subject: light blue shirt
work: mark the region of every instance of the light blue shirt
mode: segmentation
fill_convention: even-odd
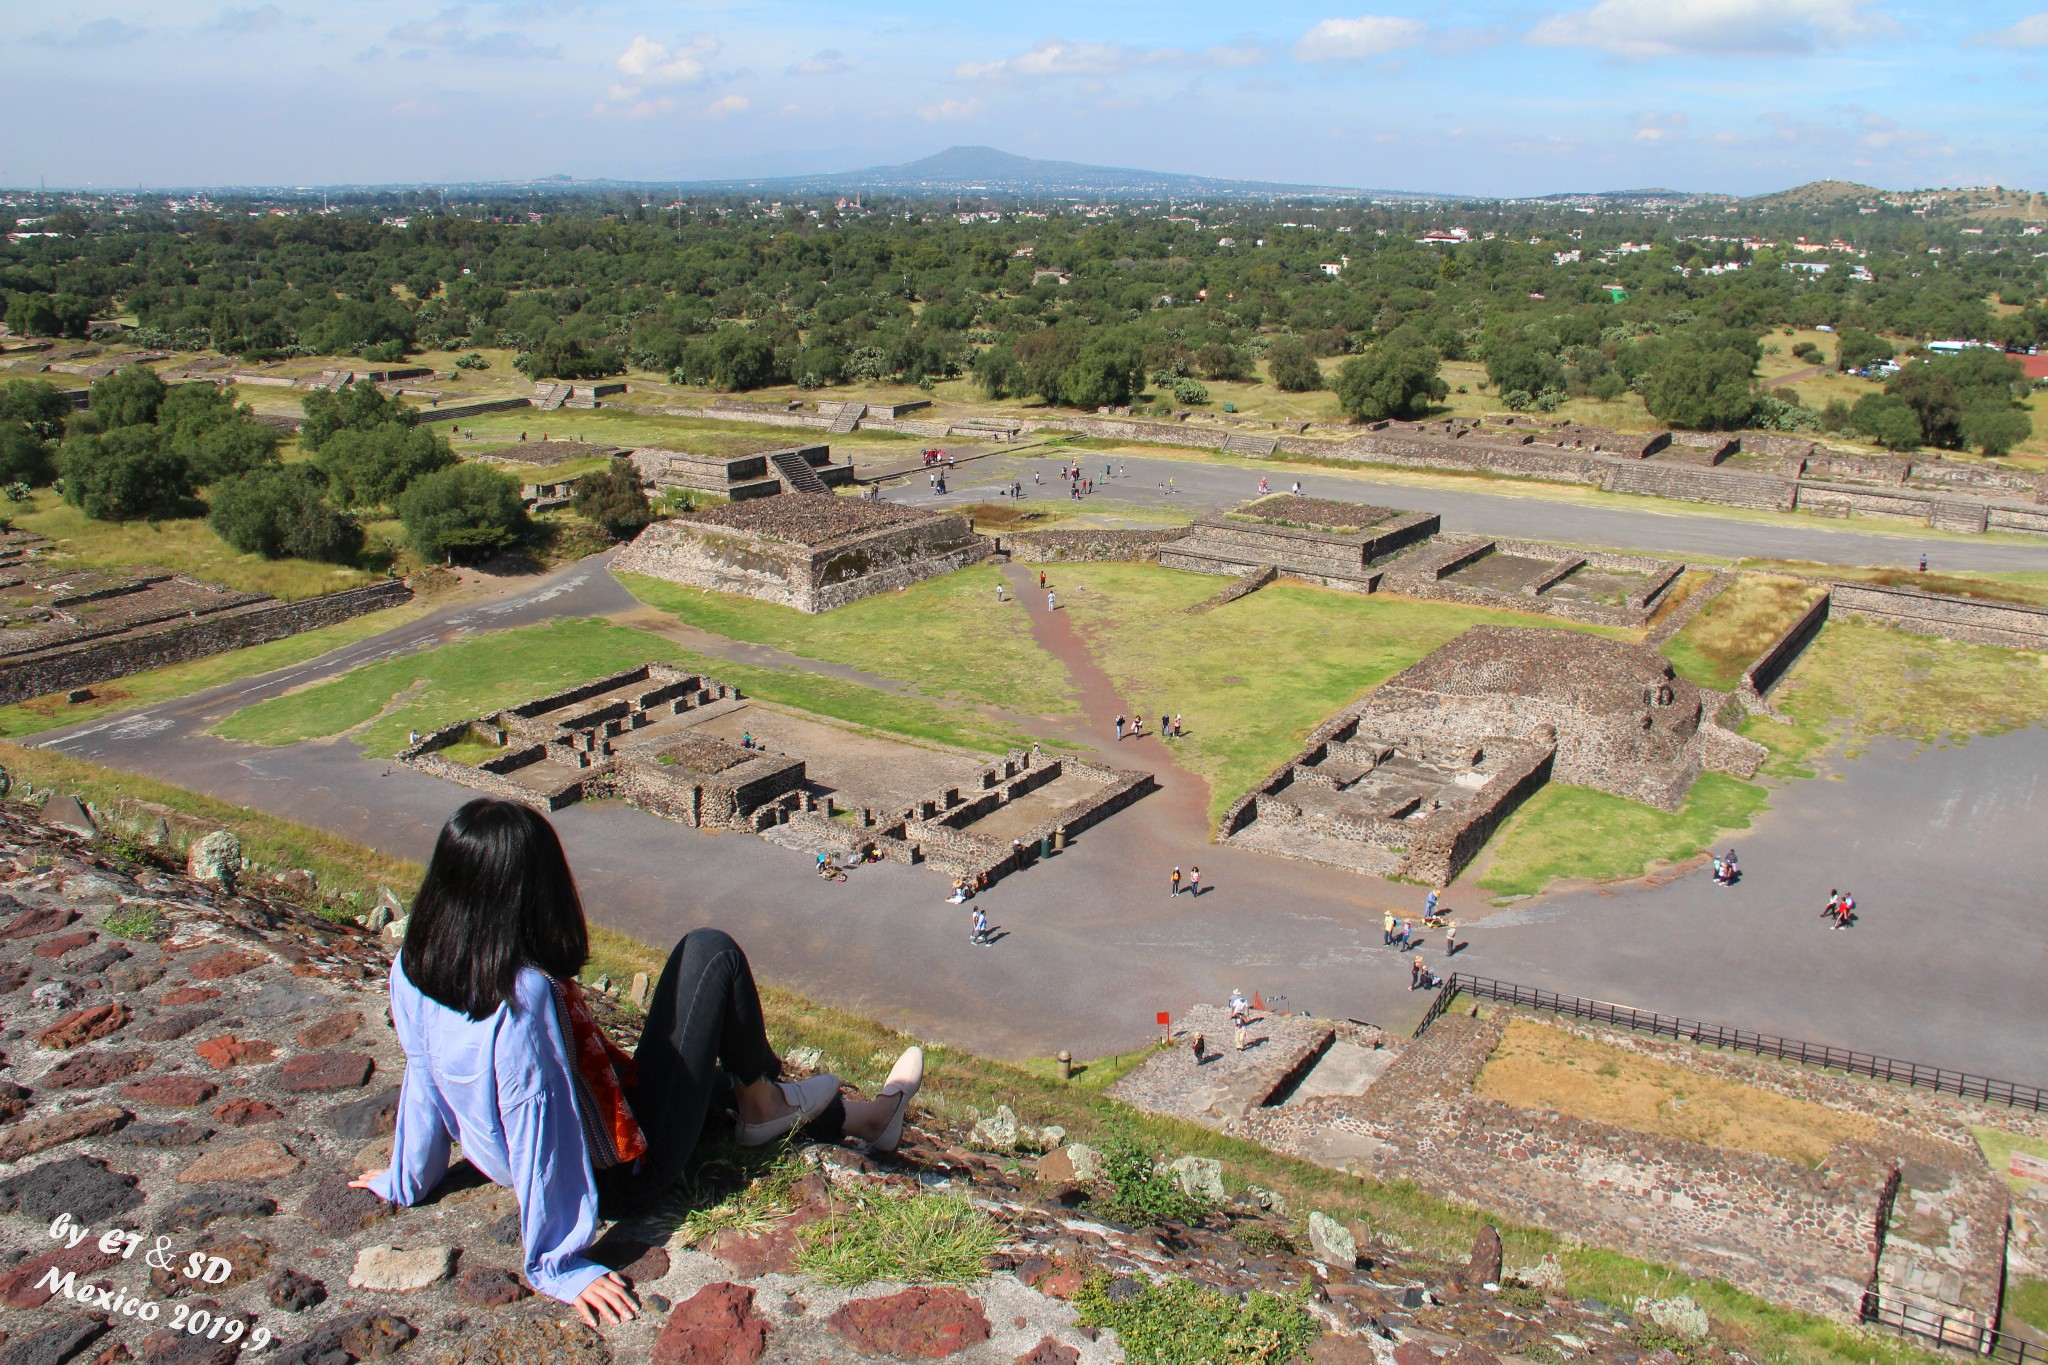
[[[407,1060],[394,1132],[392,1164],[369,1188],[399,1206],[416,1204],[439,1183],[447,1171],[452,1141],[485,1177],[517,1194],[526,1275],[535,1290],[568,1303],[607,1270],[582,1255],[596,1237],[599,1199],[571,1081],[573,1062],[559,1034],[547,976],[529,966],[518,974],[512,998],[484,1019],[474,1020],[423,995],[394,960],[390,978],[392,1017]]]

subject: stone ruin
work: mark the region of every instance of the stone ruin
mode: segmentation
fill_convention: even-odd
[[[1687,566],[1643,556],[1575,549],[1533,542],[1441,534],[1438,515],[1281,494],[1253,500],[1225,513],[1196,520],[1185,537],[1157,546],[1156,556],[1161,565],[1186,571],[1240,576],[1252,587],[1276,574],[1330,587],[1366,593],[1385,590],[1408,596],[1541,613],[1587,623],[1642,627],[1659,611]]]
[[[1379,584],[1378,566],[1395,553],[1428,538],[1440,528],[1437,515],[1281,494],[1248,502],[1229,512],[1197,519],[1185,538],[1160,546],[1157,557],[1163,566],[1194,572],[1243,575],[1271,566],[1288,576],[1335,588],[1371,593]]]
[[[1476,1084],[1514,1015],[1446,1013],[1413,1042],[1365,1026],[1278,1015],[1254,1019],[1255,1049],[1234,1055],[1222,1012],[1197,1006],[1185,1019],[1221,1047],[1220,1064],[1195,1065],[1186,1046],[1163,1049],[1111,1090],[1137,1107],[1228,1131],[1281,1151],[1375,1180],[1408,1181],[1447,1199],[1478,1199],[1535,1226],[1732,1283],[1768,1300],[1841,1321],[1858,1321],[1866,1289],[1946,1313],[1962,1328],[1996,1322],[2012,1199],[1973,1141],[1970,1122],[2037,1130],[2040,1119],[1962,1101],[1547,1016],[1541,1022],[1652,1060],[1869,1119],[1860,1132],[1837,1141],[1818,1167],[1765,1152],[1693,1141],[1566,1113],[1525,1108],[1480,1094]]]
[[[808,444],[799,446],[773,447],[736,455],[711,455],[654,447],[640,447],[629,454],[645,479],[658,488],[708,493],[736,502],[773,496],[783,493],[818,493],[849,485],[855,480],[852,464],[833,465],[829,445]]]
[[[651,525],[612,561],[612,570],[749,596],[814,613],[955,571],[990,557],[993,543],[976,533],[965,515],[934,512],[821,493],[797,492],[725,505]]]
[[[1643,646],[1578,632],[1478,625],[1318,726],[1300,752],[1224,813],[1219,836],[1258,849],[1443,887],[1455,879],[1509,814],[1550,779],[1590,787],[1675,811],[1703,769],[1751,777],[1767,752],[1709,718],[1705,692],[1675,674],[1667,659]]]
[[[549,812],[586,800],[616,799],[691,827],[755,832],[790,846],[860,858],[870,851],[906,864],[927,863],[951,877],[997,877],[1030,865],[1044,852],[1152,790],[1150,776],[1017,749],[998,760],[869,739],[860,743],[901,751],[897,783],[845,760],[823,772],[759,739],[747,745],[739,712],[754,717],[754,728],[770,728],[784,714],[753,711],[738,689],[689,671],[653,662],[427,734],[398,755],[401,761],[421,771]],[[903,782],[924,784],[905,796]]]

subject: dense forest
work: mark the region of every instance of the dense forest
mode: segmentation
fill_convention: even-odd
[[[1592,209],[1547,204],[1404,205],[1309,203],[1191,209],[1000,205],[959,213],[925,201],[777,206],[729,200],[659,205],[589,197],[410,209],[399,227],[370,204],[337,213],[63,211],[64,236],[29,236],[0,249],[0,293],[14,331],[78,334],[91,316],[133,315],[144,345],[214,349],[253,360],[336,353],[392,362],[413,351],[508,346],[534,377],[591,378],[635,368],[733,392],[779,383],[928,382],[970,373],[991,398],[1031,395],[1078,407],[1126,403],[1149,388],[1162,405],[1206,402],[1205,382],[1263,372],[1279,388],[1333,387],[1354,418],[1421,414],[1443,393],[1439,360],[1480,360],[1508,406],[1553,410],[1567,395],[1639,393],[1655,417],[1676,426],[1854,430],[1872,440],[2005,450],[2028,433],[2020,368],[1989,351],[1850,409],[1817,413],[1760,391],[1750,378],[1768,328],[1824,325],[1838,330],[1842,366],[1883,361],[1896,339],[1975,338],[2019,349],[2048,341],[2041,239],[2015,220],[1929,220],[1908,210],[1772,211],[1726,205]],[[1851,248],[1801,252],[1799,240]],[[1419,241],[1451,228],[1460,241]],[[1329,376],[1317,361],[1347,357]]]

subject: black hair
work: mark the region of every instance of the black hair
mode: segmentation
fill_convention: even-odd
[[[555,830],[545,817],[525,805],[489,797],[469,801],[444,825],[414,903],[400,956],[405,976],[426,996],[473,1019],[482,1020],[511,998],[518,971],[529,965],[556,979],[573,978],[588,961],[588,934],[580,898]]]

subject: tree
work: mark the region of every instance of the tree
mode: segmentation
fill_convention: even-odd
[[[625,372],[625,360],[619,351],[607,344],[588,345],[579,339],[557,335],[549,336],[538,346],[518,359],[514,365],[533,379],[549,378],[572,381],[595,379]]]
[[[1127,404],[1142,385],[1144,373],[1142,348],[1129,339],[1113,334],[1088,341],[1074,360],[1060,373],[1058,400],[1075,407],[1086,409]]]
[[[156,421],[168,448],[188,459],[196,483],[203,487],[277,460],[278,433],[253,419],[248,408],[236,406],[231,391],[206,383],[176,385],[167,392]]]
[[[193,490],[188,462],[165,448],[160,432],[152,425],[126,425],[101,434],[82,435],[64,443],[59,462],[64,499],[95,520],[120,520],[172,514]]]
[[[1213,381],[1230,381],[1243,379],[1251,368],[1242,349],[1220,342],[1210,342],[1196,349],[1192,358],[1195,371],[1202,378]]]
[[[1987,456],[2001,457],[2009,454],[2013,448],[2030,437],[2033,431],[2032,418],[2026,410],[2011,403],[1992,400],[1977,402],[1963,411],[1960,424],[1960,435],[1964,445],[1977,448]]]
[[[0,485],[24,484],[32,488],[48,484],[55,475],[50,443],[22,423],[0,423]]]
[[[6,320],[10,329],[20,335],[81,338],[87,335],[92,308],[89,300],[73,294],[36,294],[15,295],[6,309]]]
[[[1837,337],[1836,369],[1846,372],[1863,369],[1876,362],[1892,359],[1895,353],[1892,345],[1869,331],[1855,328],[1845,328]]]
[[[90,390],[90,410],[100,430],[105,432],[128,426],[155,423],[168,392],[167,387],[155,373],[143,365],[130,365],[92,383]]]
[[[1921,443],[1922,429],[1919,416],[1907,400],[1893,394],[1868,394],[1859,400],[1851,411],[1850,424],[1857,433],[1892,450],[1908,450],[1916,448]]]
[[[70,397],[45,381],[27,381],[17,380],[0,387],[0,423],[17,422],[27,427],[33,434],[46,441],[61,439],[67,420],[75,410]]]
[[[1309,345],[1298,337],[1286,336],[1277,339],[1269,346],[1266,355],[1269,375],[1274,386],[1286,392],[1306,392],[1324,388],[1321,370]]]
[[[1699,430],[1724,430],[1738,428],[1748,423],[1756,402],[1751,382],[1754,361],[1748,353],[1732,349],[1707,347],[1689,339],[1673,340],[1660,348],[1643,380],[1642,394],[1649,412],[1659,420],[1676,427]]]
[[[764,387],[776,381],[779,375],[773,343],[768,338],[751,329],[730,326],[691,341],[679,371],[685,382],[706,384],[724,391],[743,391]]]
[[[614,457],[608,469],[585,476],[578,486],[572,504],[574,510],[599,526],[613,539],[624,539],[636,534],[652,521],[652,510],[643,488],[637,466],[628,457]]]
[[[325,499],[325,485],[316,472],[303,465],[259,468],[230,479],[213,490],[208,522],[215,532],[236,549],[271,559],[290,557],[340,564],[353,563],[362,550],[365,535],[355,519],[334,509]]]
[[[483,465],[466,463],[432,472],[417,480],[399,499],[397,509],[415,553],[425,561],[466,559],[491,553],[516,543],[528,529],[518,481]]]
[[[1489,378],[1497,391],[1503,394],[1519,390],[1533,395],[1550,388],[1561,387],[1564,382],[1563,368],[1555,358],[1526,343],[1501,345],[1490,354],[1487,362]]]
[[[1344,362],[1333,386],[1343,410],[1356,421],[1375,421],[1392,417],[1405,418],[1419,415],[1430,404],[1448,396],[1448,385],[1440,378],[1441,355],[1432,348],[1418,342],[1391,338]]]
[[[428,429],[388,423],[365,430],[343,429],[327,439],[313,463],[328,480],[334,500],[344,508],[395,506],[399,497],[416,479],[454,464],[456,457],[444,438]]]
[[[349,383],[338,391],[316,390],[308,393],[301,401],[304,418],[299,437],[301,448],[317,453],[335,433],[345,430],[363,431],[390,424],[411,427],[418,421],[417,412],[393,398],[386,398],[373,385]]]

